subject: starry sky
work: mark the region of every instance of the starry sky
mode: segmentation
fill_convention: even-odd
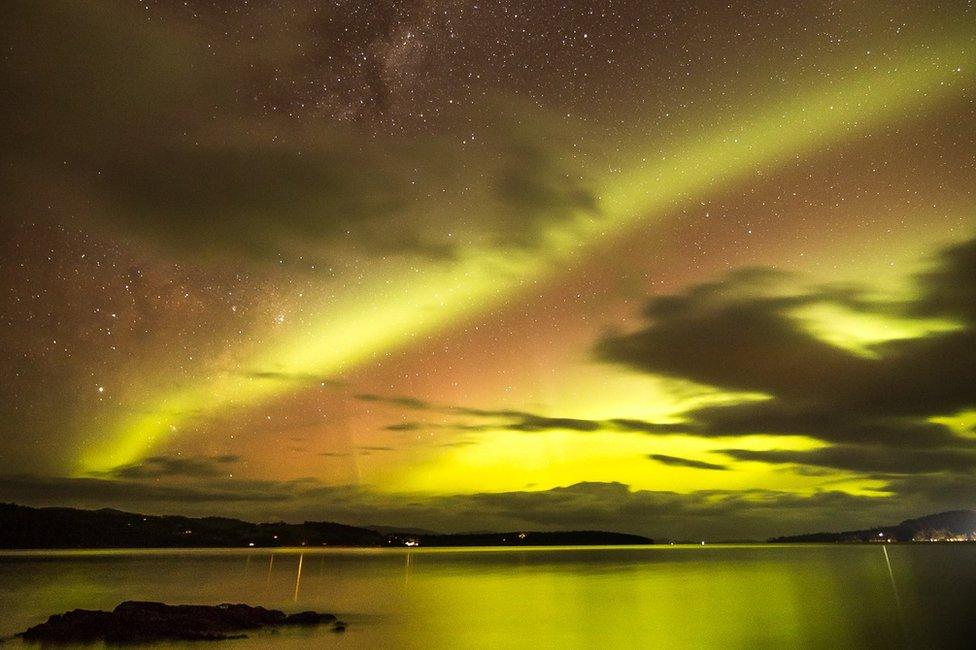
[[[466,0],[217,2],[187,1],[11,2],[0,7],[0,133],[0,500],[152,512],[419,527],[443,531],[598,528],[677,538],[734,539],[863,526],[976,504],[976,8],[971,1],[734,1],[474,2]]]

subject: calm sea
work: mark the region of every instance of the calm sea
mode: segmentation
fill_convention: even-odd
[[[599,648],[918,647],[976,647],[976,544],[887,546],[875,545],[841,546],[690,546],[487,549],[373,550],[246,550],[38,552],[0,553],[0,637],[11,635],[45,619],[50,614],[74,608],[109,609],[124,599],[188,603],[242,602],[293,611],[311,609],[336,613],[350,625],[346,632],[287,630],[216,644],[168,644],[163,647],[286,648],[334,647],[415,648],[595,647]]]

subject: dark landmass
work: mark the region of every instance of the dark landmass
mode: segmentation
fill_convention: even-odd
[[[354,546],[384,546],[386,537],[375,531],[329,522],[306,522],[302,524],[271,523],[255,524],[234,519],[217,517],[195,518],[176,516],[152,516],[107,509],[94,511],[65,508],[32,508],[10,504],[0,504],[0,548],[134,548],[235,547]]]
[[[636,535],[598,531],[558,531],[556,532],[521,532],[433,535],[424,535],[419,538],[420,545],[437,547],[454,546],[550,546],[573,545],[645,545],[654,543],[652,539]]]
[[[959,510],[929,515],[914,519],[906,520],[896,525],[882,526],[860,530],[837,532],[824,532],[772,538],[769,542],[780,543],[866,542],[931,542],[954,541],[976,541],[976,512],[968,510]]]
[[[409,527],[400,527],[380,525],[365,525],[364,528],[378,532],[384,535],[413,536],[438,535],[442,533],[425,529]]]
[[[288,615],[281,611],[239,604],[223,604],[215,606],[191,605],[170,605],[153,602],[127,601],[119,604],[112,612],[76,609],[62,614],[51,615],[46,622],[32,627],[19,635],[25,640],[46,643],[87,643],[102,641],[111,644],[129,644],[176,640],[219,640],[243,637],[243,631],[282,626],[305,626],[330,624],[333,631],[342,632],[346,626],[333,615],[309,611]]]
[[[178,516],[153,516],[107,509],[93,511],[68,508],[33,508],[11,504],[0,504],[0,548],[11,549],[154,548],[293,547],[310,546],[380,547],[387,546],[480,546],[580,545],[652,544],[653,540],[640,536],[597,531],[484,533],[451,535],[385,528],[381,531],[329,522],[305,522],[301,524],[273,523],[256,524],[235,519],[216,517],[194,518]]]

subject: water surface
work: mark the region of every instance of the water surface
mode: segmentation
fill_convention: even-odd
[[[309,647],[476,648],[531,647],[732,647],[971,647],[976,631],[976,544],[888,545],[891,573],[881,545],[800,545],[457,549],[284,549],[147,551],[17,552],[0,554],[0,638],[44,620],[50,614],[74,608],[109,609],[126,599],[187,603],[242,602],[293,611],[312,609],[335,613],[350,624],[345,634],[334,634],[325,628],[252,634],[249,639],[220,642],[218,648]],[[184,643],[165,647],[202,647]]]

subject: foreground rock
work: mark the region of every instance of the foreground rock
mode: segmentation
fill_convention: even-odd
[[[223,604],[215,606],[191,605],[170,605],[152,602],[127,601],[120,604],[111,612],[76,609],[59,615],[52,615],[46,622],[30,628],[20,635],[24,640],[50,642],[82,642],[105,641],[109,643],[137,643],[170,640],[218,640],[243,637],[242,631],[289,625],[302,626],[330,624],[335,632],[346,628],[334,615],[308,611],[287,615],[282,611],[239,604]]]

